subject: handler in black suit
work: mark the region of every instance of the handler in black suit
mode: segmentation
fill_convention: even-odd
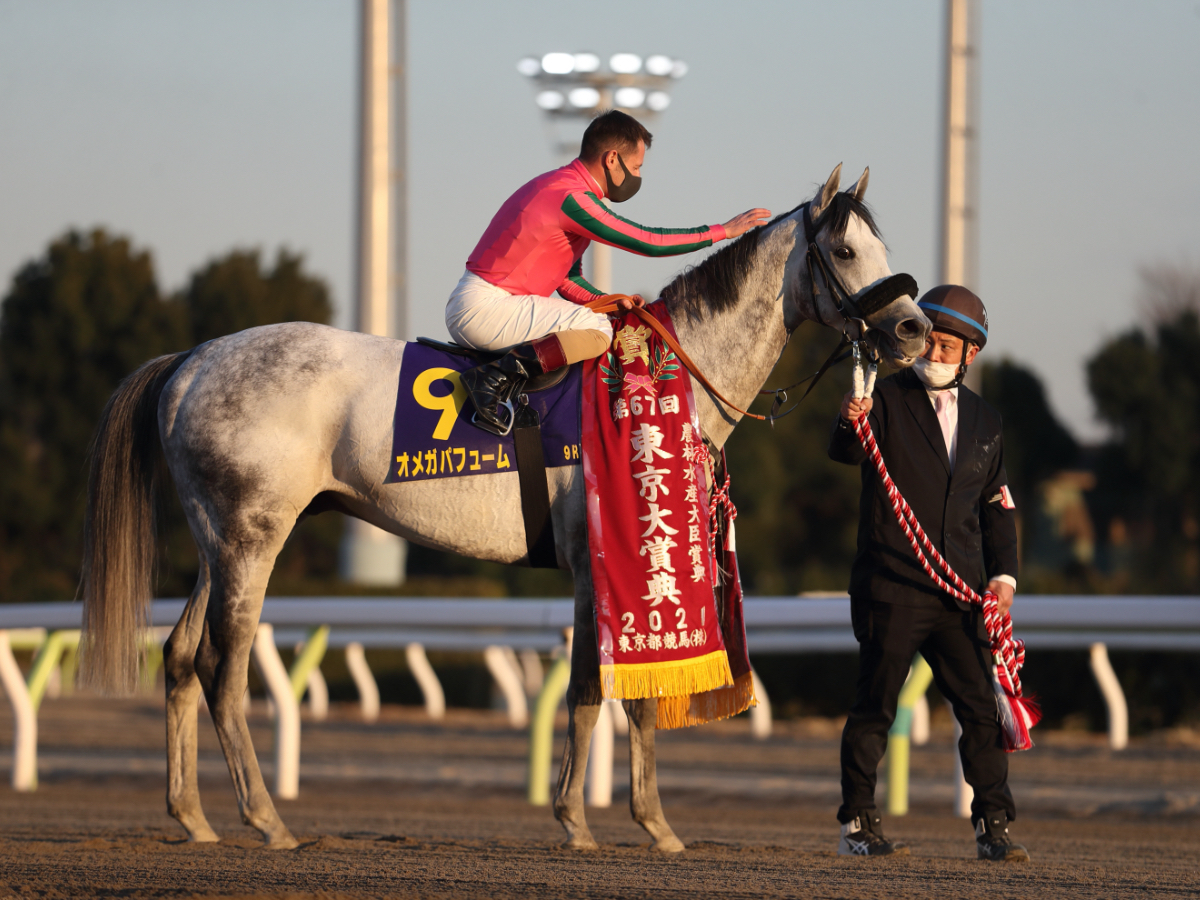
[[[1024,849],[1009,840],[1006,824],[1015,817],[992,682],[992,660],[981,613],[942,592],[920,567],[877,474],[850,423],[865,411],[893,480],[936,547],[965,582],[981,593],[985,586],[997,594],[1002,612],[1011,606],[1018,568],[1015,515],[1004,467],[1000,414],[960,382],[987,338],[987,315],[981,300],[966,288],[946,285],[929,290],[919,304],[934,325],[923,356],[914,366],[879,382],[872,399],[856,400],[847,393],[832,432],[828,455],[835,461],[862,466],[862,485],[857,550],[850,581],[852,624],[861,649],[857,696],[844,730],[841,749],[842,790],[840,855],[882,855],[908,852],[907,846],[884,838],[874,799],[876,775],[896,713],[899,693],[917,651],[930,663],[938,689],[950,701],[963,730],[959,746],[965,779],[974,790],[972,813],[979,857],[998,860],[1029,859]]]

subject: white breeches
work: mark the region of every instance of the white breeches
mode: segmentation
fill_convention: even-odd
[[[453,292],[447,305],[445,317],[447,328],[453,340],[462,345],[476,349],[498,351],[554,333],[571,330],[596,330],[612,336],[612,328],[607,316],[593,312],[585,307],[560,298],[531,295],[513,295],[467,270]]]

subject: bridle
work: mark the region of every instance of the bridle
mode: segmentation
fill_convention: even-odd
[[[865,320],[901,296],[918,296],[917,284],[910,274],[901,273],[890,276],[858,296],[848,290],[816,242],[817,231],[810,215],[811,201],[802,206],[806,240],[808,245],[806,257],[813,297],[814,311],[822,325],[833,327],[820,316],[818,302],[820,291],[814,274],[819,271],[843,320],[842,339],[817,372],[785,388],[759,391],[759,394],[775,394],[771,412],[766,415],[751,413],[733,404],[713,386],[674,338],[655,316],[642,307],[635,306],[630,311],[661,338],[694,377],[721,403],[746,417],[771,423],[795,411],[828,369],[850,355],[850,351],[840,352],[853,342],[848,333],[851,322],[857,325],[859,336],[853,340],[862,341],[871,326]],[[611,294],[598,297],[584,305],[595,312],[605,314],[617,312],[619,300],[633,299],[624,294]],[[803,396],[792,408],[780,414],[776,411],[787,399],[787,391],[811,381]],[[795,331],[788,328],[787,339]]]
[[[842,320],[842,338],[817,372],[785,388],[760,390],[759,395],[774,394],[771,411],[766,418],[771,423],[795,411],[829,368],[850,356],[851,351],[845,349],[856,341],[863,341],[871,327],[866,320],[903,295],[917,298],[919,291],[915,279],[907,273],[895,273],[857,296],[847,288],[817,241],[818,228],[811,215],[812,200],[802,206],[802,218],[807,246],[805,261],[812,293],[813,311],[818,322],[827,327],[836,327],[836,323],[827,322],[820,312],[821,289],[818,284],[817,273],[821,275],[836,310]],[[810,381],[805,392],[792,408],[781,414],[777,411],[787,400],[787,391]],[[848,332],[852,324],[858,331],[853,339]]]
[[[821,324],[827,327],[836,327],[824,319],[820,311],[819,298],[821,293],[816,276],[819,271],[826,285],[836,310],[843,320],[842,335],[848,339],[847,330],[852,323],[859,329],[858,339],[863,339],[870,328],[866,320],[903,295],[918,297],[918,288],[914,278],[906,273],[892,274],[857,297],[845,285],[817,241],[818,228],[811,217],[811,201],[801,208],[807,246],[806,263],[812,291],[814,313]]]

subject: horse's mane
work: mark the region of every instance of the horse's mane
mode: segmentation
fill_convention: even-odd
[[[701,313],[706,309],[717,313],[732,308],[738,302],[739,288],[753,266],[761,237],[767,230],[780,221],[791,216],[809,200],[778,216],[766,225],[753,229],[707,257],[696,266],[687,266],[660,294],[670,310],[681,307],[688,312]],[[858,216],[877,238],[882,239],[870,208],[848,192],[838,192],[816,224],[818,230],[828,225],[835,241],[843,237],[852,215]]]

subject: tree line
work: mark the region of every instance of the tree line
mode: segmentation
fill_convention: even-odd
[[[74,597],[78,580],[89,440],[107,398],[125,376],[147,360],[251,327],[285,321],[330,322],[333,309],[328,285],[305,269],[303,257],[281,250],[269,261],[257,250],[238,249],[204,263],[173,293],[160,288],[150,253],[123,237],[96,230],[63,234],[13,276],[0,308],[0,599],[10,602]],[[1054,415],[1037,374],[1009,360],[980,362],[980,391],[1004,416],[1007,472],[1022,516],[1022,591],[1096,591],[1197,592],[1200,578],[1200,273],[1162,266],[1144,271],[1143,324],[1105,342],[1087,362],[1088,384],[1099,416],[1111,427],[1112,438],[1099,447],[1082,447]],[[859,472],[829,461],[824,449],[847,377],[835,369],[792,414],[768,426],[749,421],[735,431],[727,447],[737,518],[738,555],[748,591],[767,594],[844,589],[854,552]],[[570,588],[564,575],[487,564],[413,547],[409,559],[411,593],[562,594]],[[270,589],[274,593],[349,591],[336,577],[340,519],[327,513],[301,525],[279,559]],[[168,490],[161,513],[161,596],[189,593],[198,563],[178,502]],[[834,332],[807,323],[797,331],[767,384],[790,385],[814,371],[839,338]],[[783,408],[800,399],[800,387]]]

